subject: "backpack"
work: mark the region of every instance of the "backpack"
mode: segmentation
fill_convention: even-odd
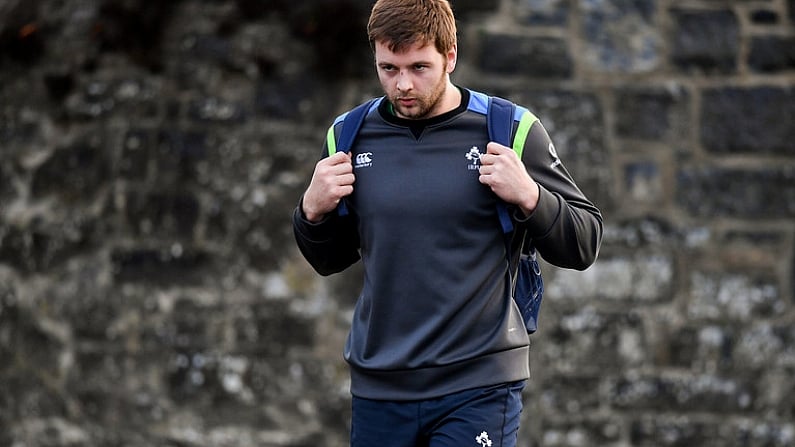
[[[519,249],[519,257],[511,277],[513,298],[519,308],[528,334],[534,333],[538,327],[538,316],[543,295],[543,282],[535,248],[524,232]],[[523,110],[516,134],[511,142],[511,137],[517,106],[510,101],[497,97],[489,97],[487,117],[488,131],[490,140],[513,148],[521,160],[526,138],[532,125],[537,119],[531,112]],[[339,152],[349,152],[366,116],[380,98],[374,98],[349,111],[343,118],[343,126],[337,142],[332,124],[327,135],[327,144],[329,155]],[[505,238],[507,259],[511,267],[514,263],[511,254],[512,239],[515,235],[509,209],[506,203],[497,201],[497,212]],[[338,205],[337,211],[340,216],[350,214],[343,199]]]

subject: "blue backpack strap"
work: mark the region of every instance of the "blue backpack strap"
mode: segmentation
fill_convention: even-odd
[[[508,147],[512,147],[511,140],[511,136],[513,128],[514,117],[516,109],[516,105],[509,101],[498,97],[490,97],[487,116],[488,130],[490,140]],[[513,231],[513,225],[508,208],[505,202],[499,200],[497,206],[498,216],[504,233],[508,234]]]
[[[353,145],[353,143],[372,105],[379,98],[375,98],[364,103],[351,110],[345,115],[339,140],[335,143],[336,149],[334,152],[342,152],[349,153]],[[337,209],[338,215],[344,216],[349,213],[344,200],[340,200]],[[329,145],[329,151],[331,156],[333,146]]]
[[[518,262],[512,278],[513,290],[513,298],[518,306],[528,334],[534,333],[538,328],[538,317],[544,290],[540,267],[538,262],[535,248],[530,241],[526,240],[526,231],[522,238]],[[489,136],[491,140],[512,148],[517,155],[521,158],[527,136],[533,124],[537,119],[533,114],[524,109],[517,128],[517,134],[511,142],[511,136],[515,113],[517,108],[514,104],[506,100],[498,98],[491,98],[489,102],[488,122]],[[499,200],[497,207],[498,214],[505,234],[506,254],[511,265],[511,242],[513,226],[506,202]]]

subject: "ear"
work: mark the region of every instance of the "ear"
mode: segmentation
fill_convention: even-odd
[[[457,44],[454,44],[452,48],[448,51],[446,56],[447,68],[447,72],[448,74],[453,72],[456,66],[457,58]]]

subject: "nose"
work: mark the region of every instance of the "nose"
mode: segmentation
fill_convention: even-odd
[[[397,89],[401,91],[408,91],[412,89],[413,85],[410,75],[404,71],[400,71],[398,75],[397,84]]]

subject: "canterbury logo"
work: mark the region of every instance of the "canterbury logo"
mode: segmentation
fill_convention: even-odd
[[[356,154],[354,168],[372,167],[373,161],[373,155],[371,152]]]

